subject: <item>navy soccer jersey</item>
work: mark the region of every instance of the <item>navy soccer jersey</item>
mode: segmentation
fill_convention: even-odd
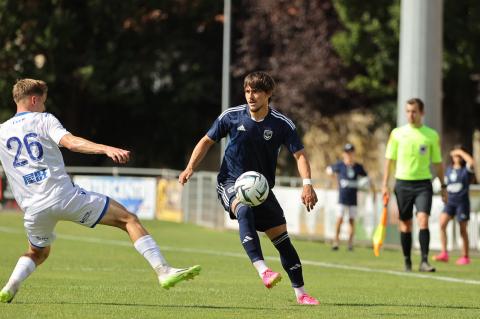
[[[366,172],[361,164],[356,163],[352,166],[347,165],[342,161],[338,161],[338,162],[330,166],[333,172],[337,173],[337,177],[339,186],[339,203],[345,205],[357,205],[357,192],[358,184],[357,180],[359,176],[367,176]]]
[[[304,147],[299,138],[295,126],[291,120],[276,110],[270,107],[267,115],[262,121],[258,122],[252,119],[249,111],[248,104],[235,107],[229,108],[220,115],[207,133],[208,137],[217,142],[228,135],[230,139],[226,148],[224,158],[218,176],[218,182],[224,184],[234,182],[243,173],[247,171],[257,171],[264,175],[268,181],[270,188],[273,188],[275,183],[275,175],[278,155],[282,145],[286,146],[291,153],[295,153],[303,149]]]
[[[445,182],[447,186],[448,198],[449,203],[458,204],[469,201],[469,185],[472,177],[473,171],[469,170],[466,166],[455,170],[452,166],[448,166],[446,170],[445,178]]]

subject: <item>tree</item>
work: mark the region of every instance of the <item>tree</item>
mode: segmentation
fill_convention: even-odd
[[[273,105],[293,117],[304,136],[304,142],[312,157],[312,163],[316,171],[314,175],[319,176],[326,165],[340,153],[342,145],[348,141],[356,141],[358,152],[362,155],[379,158],[377,153],[370,151],[379,144],[377,138],[366,139],[385,121],[392,118],[395,96],[396,70],[393,66],[397,57],[391,54],[399,44],[389,40],[394,29],[380,28],[379,24],[391,20],[389,8],[377,8],[371,15],[363,14],[361,19],[358,14],[375,6],[357,1],[351,9],[347,1],[312,0],[280,1],[269,0],[258,2],[244,0],[242,7],[244,11],[240,14],[239,29],[235,62],[233,70],[238,82],[244,74],[254,70],[261,69],[269,71],[278,82],[273,98]],[[295,165],[290,165],[281,157],[279,161],[282,172],[294,173]],[[384,117],[379,119],[368,114],[378,110]],[[370,60],[378,61],[377,65],[367,65]],[[242,88],[240,83],[234,87]],[[383,53],[386,46],[389,51]],[[383,43],[387,38],[388,44]],[[361,110],[350,114],[354,110]]]
[[[278,87],[273,98],[274,103],[278,101],[277,107],[305,122],[311,122],[319,114],[333,114],[360,106],[362,102],[351,92],[347,88],[349,70],[344,67],[340,58],[335,52],[330,40],[332,36],[340,28],[334,7],[330,1],[285,1],[267,0],[259,2],[246,0],[242,4],[243,11],[238,14],[240,34],[236,46],[236,59],[233,69],[234,76],[239,84],[234,87],[242,87],[240,83],[242,76],[251,71],[261,69],[269,71],[276,80]]]
[[[480,16],[480,2],[469,0],[460,1],[444,0],[444,43],[443,86],[444,91],[443,108],[443,117],[444,137],[449,149],[452,145],[461,143],[470,148],[474,130],[480,128],[480,44],[478,40],[480,36],[480,30],[478,23]]]
[[[253,1],[243,0],[244,17],[239,23],[240,39],[237,43],[237,59],[233,72],[237,76],[256,69],[267,69],[278,81],[278,92],[273,101],[279,101],[279,107],[297,119],[305,128],[312,124],[327,127],[321,120],[355,109],[372,112],[374,116],[371,131],[385,124],[396,125],[396,93],[397,89],[400,16],[400,1],[311,0],[281,1],[266,0],[259,3]],[[444,134],[447,146],[460,142],[470,145],[473,131],[480,127],[480,41],[480,29],[477,22],[480,18],[480,2],[472,0],[455,1],[444,0],[444,51],[443,82],[444,98],[443,102]]]
[[[7,113],[4,109],[1,115],[4,119],[12,115],[11,87],[17,77],[34,77],[46,80],[49,85],[49,99],[46,107],[59,117],[72,132],[102,142],[132,149],[135,154],[131,165],[183,167],[182,159],[193,144],[192,136],[201,136],[208,122],[212,120],[220,108],[220,65],[222,25],[217,16],[222,10],[222,4],[215,0],[193,1],[110,1],[106,0],[72,1],[51,0],[47,1],[22,1],[0,0],[1,41],[0,60],[0,88],[2,104],[11,106]],[[67,164],[112,164],[103,157],[70,156],[66,153]]]

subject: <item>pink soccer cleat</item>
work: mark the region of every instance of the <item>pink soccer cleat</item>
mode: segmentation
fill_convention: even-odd
[[[463,256],[459,258],[456,262],[457,265],[466,265],[471,263],[469,262],[471,262],[469,257]]]
[[[297,302],[298,304],[307,305],[318,305],[320,304],[318,300],[311,296],[305,293],[303,294],[297,298]]]
[[[262,274],[262,280],[265,286],[269,289],[274,287],[277,283],[281,281],[281,274],[273,271],[270,269],[266,269]]]
[[[442,251],[441,253],[433,257],[433,258],[435,261],[448,262],[449,258],[448,253],[446,251]]]

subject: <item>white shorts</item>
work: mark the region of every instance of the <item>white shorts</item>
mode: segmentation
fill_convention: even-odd
[[[30,243],[35,247],[44,248],[50,245],[55,239],[54,229],[58,221],[62,220],[74,222],[84,226],[93,228],[101,219],[106,212],[109,204],[109,198],[101,194],[87,191],[77,186],[73,195],[64,198],[59,202],[44,210],[31,214],[25,214],[24,219],[24,224],[28,237]]]
[[[348,215],[349,219],[355,219],[355,218],[357,214],[357,206],[353,206],[341,204],[338,204],[337,211],[337,217],[339,218],[343,218],[344,215]]]

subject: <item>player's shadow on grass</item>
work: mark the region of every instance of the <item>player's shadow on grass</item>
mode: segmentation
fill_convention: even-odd
[[[227,309],[250,310],[278,310],[278,308],[270,307],[256,307],[234,306],[227,306],[205,305],[175,305],[169,304],[165,305],[161,304],[140,304],[142,303],[134,304],[121,303],[109,302],[63,302],[44,302],[34,303],[37,304],[64,305],[89,305],[112,306],[139,307],[154,307],[177,308],[189,308],[196,309],[194,308],[205,309]],[[33,304],[26,302],[14,302],[20,304]]]
[[[407,307],[428,308],[443,309],[447,309],[470,310],[480,310],[480,307],[476,306],[468,306],[446,305],[436,305],[414,304],[398,304],[376,303],[328,303],[328,305],[334,306],[351,307]],[[325,302],[324,305],[327,305]]]

